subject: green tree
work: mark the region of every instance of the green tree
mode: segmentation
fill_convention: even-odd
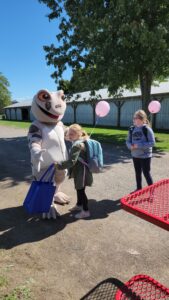
[[[92,82],[90,79],[90,71],[85,69],[83,69],[81,68],[74,71],[70,80],[71,81],[62,79],[58,82],[59,84],[57,88],[59,91],[60,89],[64,90],[65,95],[87,91],[92,90],[93,88]],[[100,87],[101,86],[97,87],[100,88]],[[55,77],[54,75],[53,77]]]
[[[89,91],[96,89],[98,89],[103,87],[105,86],[93,84],[93,81],[91,77],[91,70],[86,68],[80,68],[75,70],[74,71],[71,78],[70,82],[71,88],[74,94],[75,93]]]
[[[53,64],[56,69],[53,75],[55,78],[59,78],[65,70],[68,64],[72,68],[73,72],[82,68],[89,71],[90,85],[95,89],[102,86],[108,86],[110,93],[116,93],[120,88],[134,88],[136,84],[140,84],[142,95],[142,103],[143,109],[147,111],[147,107],[150,100],[151,86],[154,80],[162,76],[165,78],[169,76],[169,0],[83,0],[38,0],[45,3],[52,11],[48,16],[50,20],[56,18],[60,20],[59,26],[60,30],[59,34],[56,36],[58,41],[57,47],[53,44],[50,46],[43,46],[47,53],[46,58],[48,64]]]
[[[9,83],[5,76],[2,75],[2,73],[0,73],[0,114],[4,113],[3,112],[3,108],[6,106],[11,104],[11,95],[8,89],[9,85]]]
[[[59,84],[57,88],[57,90],[63,90],[65,94],[66,95],[72,92],[71,89],[71,85],[69,80],[67,80],[61,79],[60,81],[59,79]]]

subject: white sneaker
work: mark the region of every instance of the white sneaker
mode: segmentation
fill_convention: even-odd
[[[82,210],[82,211],[76,214],[75,217],[77,219],[81,219],[90,217],[90,213],[91,212],[87,211]]]
[[[82,206],[75,205],[75,206],[69,209],[69,211],[73,212],[74,211],[81,211],[82,210]]]

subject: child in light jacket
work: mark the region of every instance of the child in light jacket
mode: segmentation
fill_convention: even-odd
[[[150,172],[151,168],[152,148],[153,147],[155,143],[155,139],[153,131],[150,127],[149,124],[146,113],[142,110],[137,110],[139,111],[136,111],[133,118],[133,122],[134,126],[130,127],[128,134],[127,141],[126,139],[126,144],[128,148],[131,152],[131,154],[133,161],[135,171],[136,181],[136,190],[138,190],[142,189],[142,173],[143,173],[147,183],[149,185],[153,184],[153,180]]]

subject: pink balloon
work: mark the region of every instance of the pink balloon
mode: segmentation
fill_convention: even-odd
[[[154,100],[150,102],[148,106],[148,109],[150,113],[155,114],[153,113],[158,113],[160,111],[161,107],[161,105],[159,101]]]
[[[96,106],[95,111],[97,116],[102,117],[106,116],[109,112],[110,110],[110,106],[108,102],[104,101],[99,101]]]

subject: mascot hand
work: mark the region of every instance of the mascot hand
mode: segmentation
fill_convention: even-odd
[[[43,159],[42,155],[45,151],[46,153],[46,149],[40,149],[42,150],[38,149],[36,150],[38,151],[34,152],[34,156],[35,160],[42,161],[43,161]]]
[[[43,162],[43,158],[42,154],[47,151],[45,150],[47,149],[43,149],[35,148],[31,150],[33,155],[34,166],[37,171],[40,172],[40,162]]]

